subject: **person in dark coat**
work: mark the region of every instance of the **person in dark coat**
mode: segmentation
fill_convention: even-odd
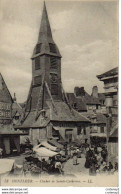
[[[115,162],[115,166],[114,167],[115,171],[118,171],[118,164],[119,163]]]
[[[110,172],[113,170],[113,166],[111,162],[110,161],[107,169],[109,173]]]
[[[102,155],[103,161],[107,162],[105,161],[107,161],[107,157],[108,153],[106,148],[104,147],[103,146],[101,153],[101,157]]]
[[[85,168],[89,168],[89,163],[90,165],[89,160],[90,155],[89,148],[86,149],[86,153],[85,157],[86,159],[85,164]]]
[[[85,149],[87,150],[85,158],[86,158],[85,164],[85,168],[90,168],[90,158],[94,157],[94,153],[93,150],[92,150],[89,148]]]
[[[90,156],[89,164],[90,162],[89,167],[89,175],[94,176],[96,175],[96,166],[97,162],[95,157],[93,155],[91,158]]]

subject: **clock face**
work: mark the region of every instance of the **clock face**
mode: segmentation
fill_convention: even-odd
[[[52,73],[51,72],[50,77],[52,83],[57,83],[58,77],[56,74]]]

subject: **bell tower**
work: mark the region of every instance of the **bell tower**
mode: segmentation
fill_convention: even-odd
[[[32,80],[29,93],[28,95],[25,112],[35,111],[42,110],[42,109],[47,107],[46,101],[48,100],[55,101],[62,101],[63,99],[62,85],[61,78],[61,56],[58,48],[53,39],[49,21],[45,3],[44,3],[41,21],[38,39],[37,43],[35,46],[32,57]]]
[[[53,39],[49,21],[45,3],[44,4],[42,16],[39,34],[38,39],[38,41],[34,49],[32,57],[32,87],[36,87],[41,86],[45,81],[47,84],[51,94],[55,100],[60,100],[61,98],[61,56],[57,46],[54,41]]]

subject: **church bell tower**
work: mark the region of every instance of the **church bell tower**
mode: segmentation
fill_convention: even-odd
[[[57,46],[54,41],[53,39],[49,21],[45,3],[44,4],[42,16],[39,34],[37,43],[34,49],[34,51],[32,57],[32,87],[36,87],[43,86],[41,85],[45,82],[48,86],[48,90],[49,89],[51,94],[55,100],[60,100],[61,98],[61,56]],[[45,94],[46,96],[47,99],[47,94]]]

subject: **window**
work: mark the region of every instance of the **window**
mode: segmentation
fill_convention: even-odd
[[[72,134],[73,130],[71,129],[66,129],[65,132],[65,137],[68,142],[71,142],[72,140]]]
[[[58,95],[58,85],[56,84],[51,84],[51,94],[54,95]]]
[[[86,135],[86,129],[85,128],[83,129],[84,135]]]
[[[55,53],[56,53],[56,48],[55,44],[50,43],[49,45],[50,49],[50,52]]]
[[[113,101],[113,106],[117,106],[118,105],[118,101],[116,100]]]
[[[40,85],[41,83],[41,75],[37,76],[34,78],[34,85]]]
[[[36,45],[36,54],[40,53],[41,51],[41,44],[42,43]]]
[[[35,70],[41,69],[40,68],[40,57],[36,57],[35,60]]]
[[[51,55],[50,60],[51,66],[50,67],[54,69],[58,68],[57,67],[57,58],[56,57],[52,57]]]
[[[80,135],[81,133],[81,129],[82,131],[81,127],[78,127],[77,130],[77,135]]]
[[[96,103],[96,109],[100,108],[99,107]]]
[[[76,109],[77,109],[77,103],[73,103],[73,108]]]
[[[104,133],[104,129],[103,125],[100,129],[100,132],[103,133]]]

